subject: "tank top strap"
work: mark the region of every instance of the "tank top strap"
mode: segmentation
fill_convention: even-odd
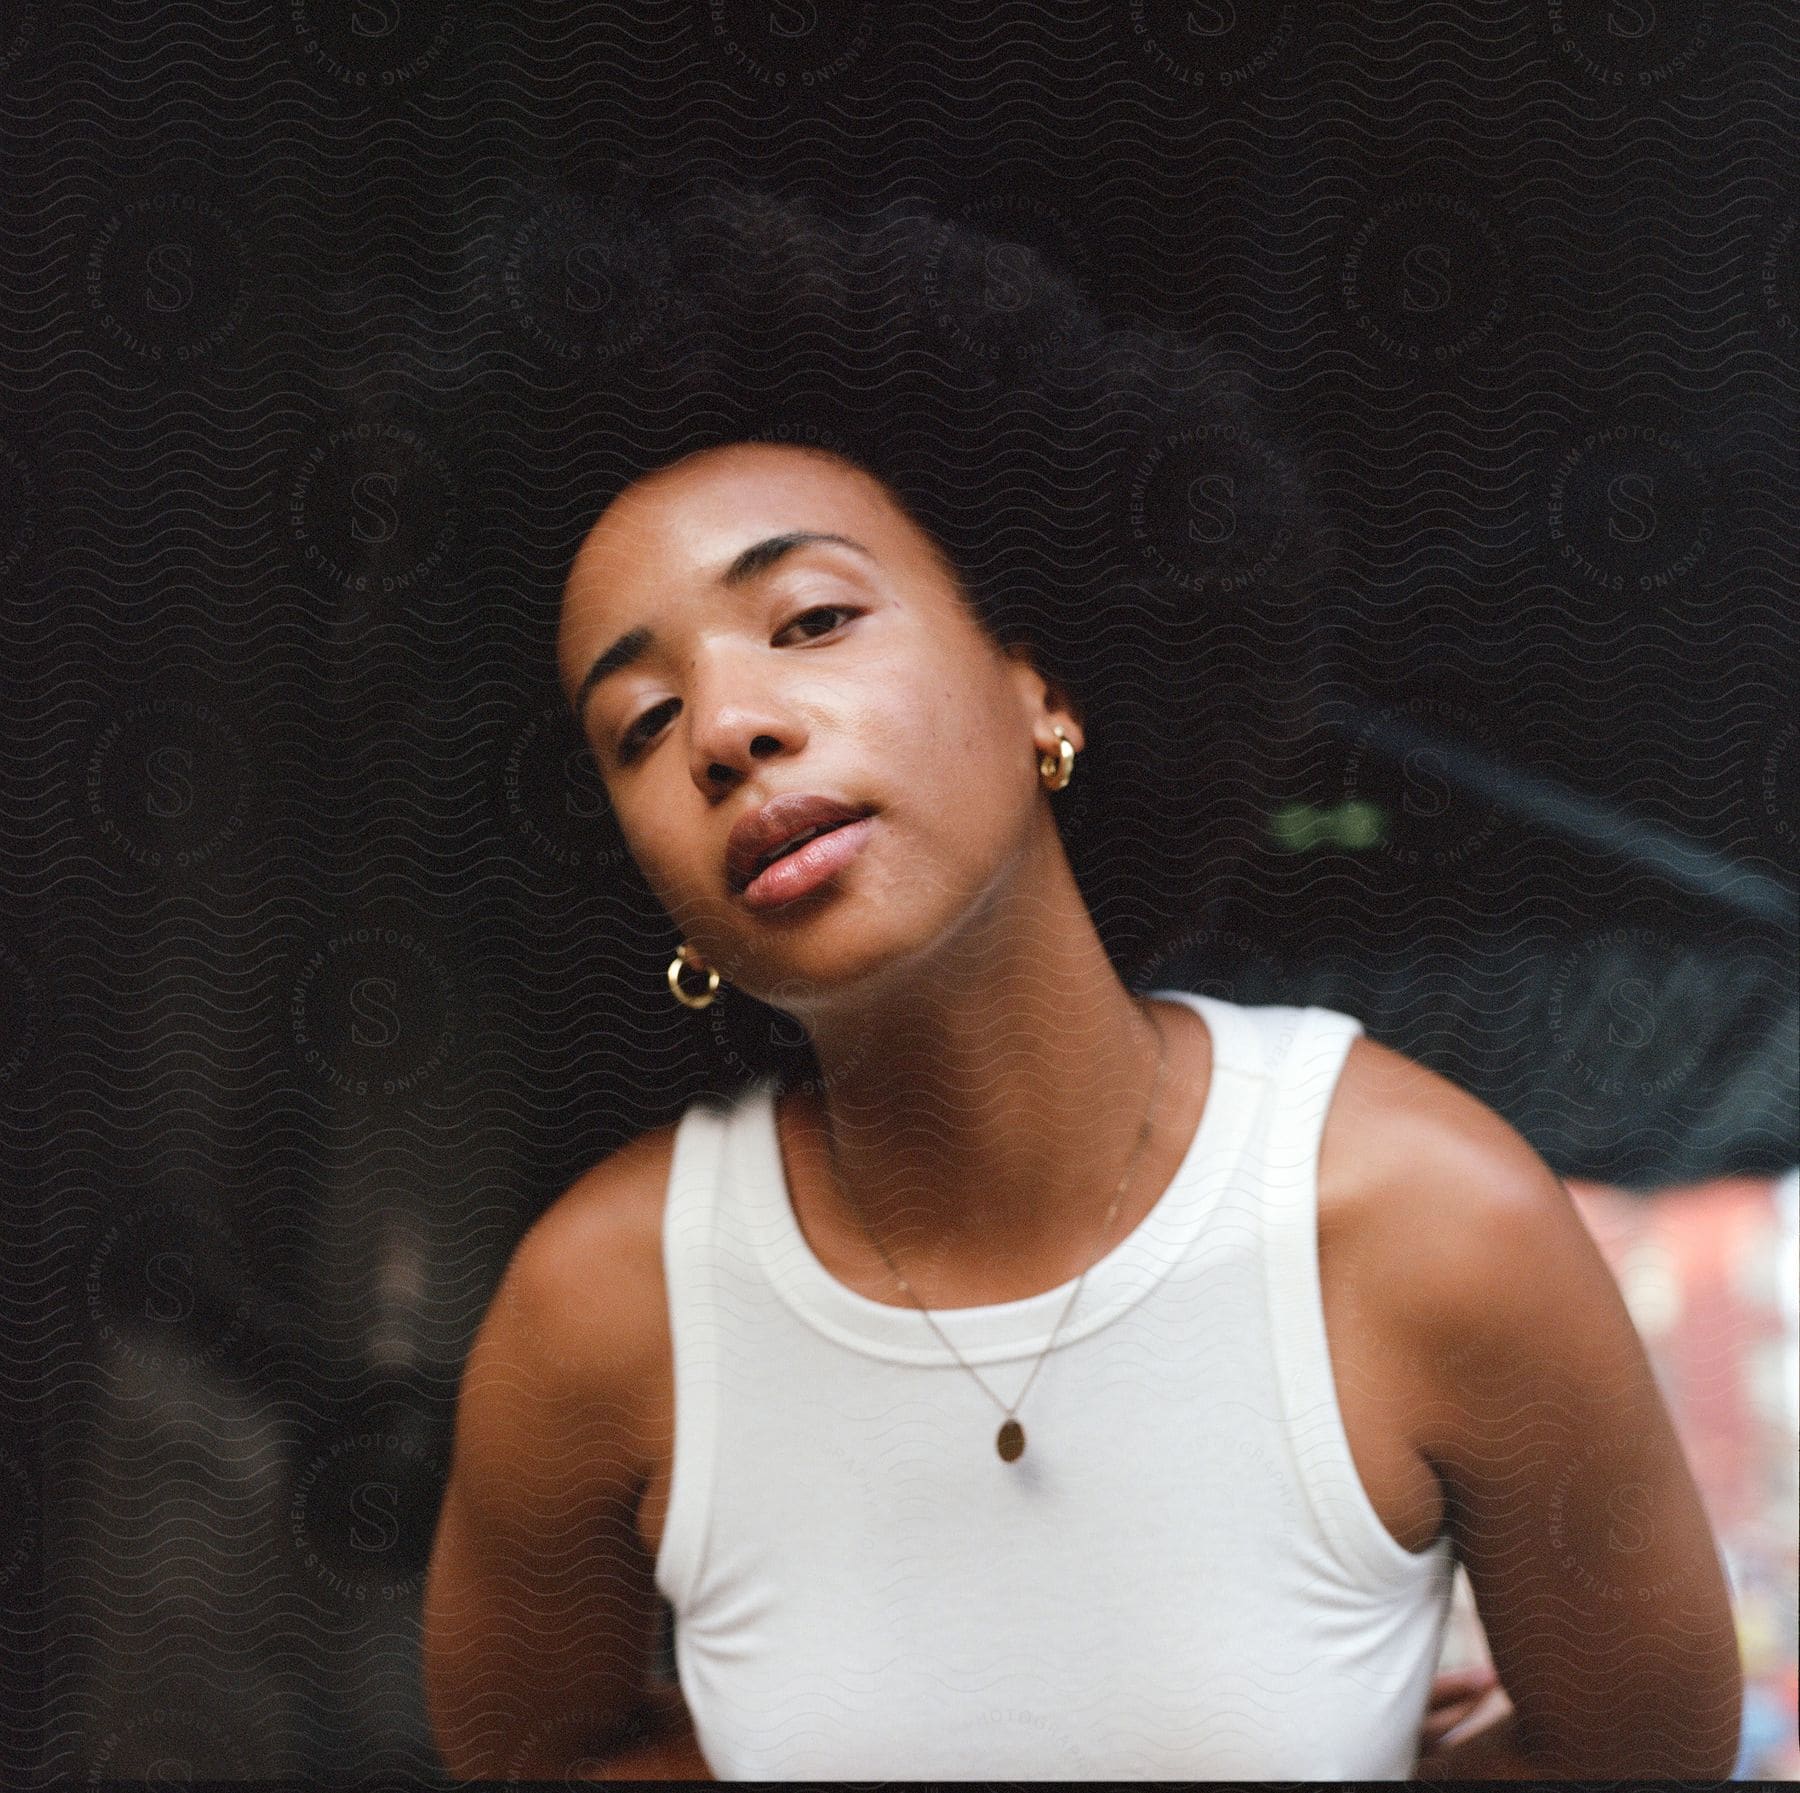
[[[723,1329],[729,1317],[719,1248],[720,1209],[734,1132],[742,1123],[742,1107],[716,1098],[702,1098],[687,1106],[675,1130],[662,1224],[662,1253],[676,1392],[671,1482],[662,1539],[655,1566],[655,1585],[678,1612],[687,1604],[701,1572],[706,1514],[710,1511],[716,1446],[721,1353],[730,1347]]]
[[[1325,1123],[1350,1050],[1365,1028],[1355,1017],[1322,1007],[1262,1009],[1279,1062],[1262,1165],[1259,1209],[1272,1345],[1290,1442],[1323,1539],[1351,1573],[1387,1587],[1440,1571],[1449,1543],[1444,1533],[1422,1552],[1411,1552],[1390,1534],[1366,1493],[1343,1423],[1325,1324],[1319,1252],[1319,1161]]]
[[[1214,1080],[1208,1099],[1216,1095],[1221,1102],[1234,1102],[1242,1099],[1216,1076],[1221,1070],[1254,1079],[1268,1076],[1273,1070],[1264,1029],[1257,1024],[1254,1013],[1227,999],[1171,987],[1155,987],[1145,992],[1149,997],[1180,1003],[1197,1011],[1206,1023]]]

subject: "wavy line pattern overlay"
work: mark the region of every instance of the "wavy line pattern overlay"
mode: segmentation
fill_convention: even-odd
[[[1065,812],[1096,914],[1152,980],[1249,1002],[1324,1002],[1478,1091],[1565,1171],[1643,1181],[1791,1158],[1796,782],[1793,463],[1800,323],[1793,21],[1775,0],[983,4],[658,0],[623,9],[306,0],[19,3],[0,21],[0,109],[7,140],[0,544],[13,715],[0,1075],[14,1117],[7,1162],[37,1196],[16,1234],[0,1467],[8,1507],[0,1576],[23,1655],[7,1697],[39,1771],[97,1778],[437,1773],[418,1676],[419,1604],[460,1370],[513,1246],[558,1190],[607,1151],[801,1048],[786,1014],[739,996],[694,1013],[670,1003],[662,974],[677,938],[605,824],[605,792],[555,690],[549,651],[557,588],[584,519],[634,457],[717,421],[680,269],[641,218],[677,180],[748,178],[913,246],[891,292],[896,347],[856,395],[814,386],[784,429],[823,446],[923,356],[922,476],[1000,495],[984,576],[1099,554],[1126,595],[1086,624],[1123,679],[1118,738],[1163,727],[1168,784],[1117,803],[1078,775]],[[1115,411],[1078,383],[1092,315],[1205,347]],[[1151,682],[1175,634],[1268,675],[1194,683],[1174,734]],[[1187,778],[1252,832],[1241,876],[1215,881],[1203,822],[1156,800]],[[1002,437],[1029,495],[1012,504],[979,452]],[[805,335],[769,344],[771,383],[804,364]]]

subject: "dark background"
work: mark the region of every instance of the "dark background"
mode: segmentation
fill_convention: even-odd
[[[25,0],[0,23],[0,111],[8,144],[0,504],[11,750],[1,1052],[14,1189],[4,1428],[9,1749],[20,1773],[334,1776],[432,1765],[416,1677],[416,1612],[461,1360],[512,1243],[573,1174],[737,1065],[729,1008],[677,1010],[661,979],[676,937],[629,921],[590,826],[597,788],[556,727],[539,624],[562,548],[522,416],[556,384],[632,346],[583,246],[595,210],[668,159],[859,206],[912,195],[1039,250],[1114,314],[1209,335],[1246,360],[1298,434],[1342,527],[1259,880],[1228,912],[1178,917],[1140,981],[1342,1008],[1499,1106],[1559,1170],[1638,1186],[1793,1161],[1796,778],[1793,449],[1800,339],[1793,38],[1781,6],[1704,0],[1277,5],[755,5],[719,0],[586,8],[305,1],[123,8]]]

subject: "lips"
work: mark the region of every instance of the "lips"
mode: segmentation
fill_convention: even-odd
[[[853,803],[818,793],[783,793],[735,822],[727,838],[725,877],[730,890],[740,894],[766,865],[789,849],[798,848],[806,837],[860,820],[873,812],[873,805]]]

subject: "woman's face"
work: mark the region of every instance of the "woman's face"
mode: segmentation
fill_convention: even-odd
[[[582,544],[565,588],[558,653],[561,678],[594,752],[624,837],[647,882],[706,965],[753,994],[797,1013],[932,951],[1025,872],[1056,832],[1037,780],[1037,754],[1060,719],[1079,749],[1077,721],[1023,654],[999,650],[972,612],[928,539],[870,475],[824,452],[749,442],[702,452],[642,479],[612,502]],[[817,793],[872,812],[854,852],[809,893],[771,908],[746,901],[727,873],[728,832],[736,822],[783,793]],[[766,549],[745,566],[745,551],[799,532],[845,538]],[[643,630],[635,656],[609,654],[621,637]],[[624,662],[591,679],[601,657]]]

